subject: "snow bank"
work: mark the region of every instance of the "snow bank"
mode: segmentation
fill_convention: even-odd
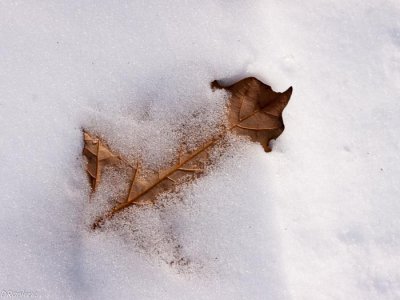
[[[2,205],[0,228],[0,288],[5,291],[26,291],[50,299],[189,299],[395,299],[400,296],[400,225],[397,217],[400,212],[398,179],[400,175],[399,151],[400,75],[400,5],[395,1],[353,2],[285,1],[266,3],[254,1],[187,1],[183,2],[149,1],[122,2],[100,1],[71,2],[7,1],[0,2],[0,101],[1,151],[0,185]],[[195,143],[214,129],[215,121],[224,114],[225,95],[210,92],[209,82],[219,78],[229,82],[251,75],[282,91],[292,84],[295,92],[284,116],[287,130],[274,145],[274,151],[266,155],[258,145],[236,140],[210,173],[180,193],[181,201],[174,201],[161,212],[148,210],[137,216],[144,238],[152,235],[150,254],[132,241],[132,222],[122,229],[95,233],[85,230],[85,207],[90,193],[81,158],[82,142],[81,127],[88,128],[107,138],[112,146],[125,154],[136,153],[145,157],[148,164],[159,165],[173,153],[182,133],[181,128],[187,119]],[[164,261],[178,243],[182,254],[193,262],[190,268],[172,267]],[[171,235],[174,241],[162,241]]]

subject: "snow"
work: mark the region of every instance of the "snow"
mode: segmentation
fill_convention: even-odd
[[[400,186],[400,136],[400,6],[398,1],[200,1],[171,2],[167,1],[8,1],[0,2],[0,184],[2,208],[0,214],[0,286],[2,297],[8,292],[24,296],[23,291],[49,299],[400,299]],[[134,159],[133,152],[142,157],[148,166],[158,166],[171,157],[182,138],[195,144],[210,133],[223,115],[226,94],[210,92],[209,83],[217,78],[229,83],[247,76],[256,76],[278,91],[294,86],[293,96],[284,114],[286,130],[273,145],[273,152],[265,154],[260,146],[240,139],[231,139],[229,147],[206,175],[174,195],[164,197],[165,208],[130,211],[107,230],[92,232],[85,227],[90,216],[89,189],[82,158],[82,128],[88,128],[105,137],[114,148]],[[181,247],[179,254],[191,261],[189,265],[171,266],[165,262],[174,257],[177,244]]]

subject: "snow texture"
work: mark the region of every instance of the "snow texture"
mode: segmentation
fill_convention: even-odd
[[[163,1],[159,0],[139,1],[21,1],[2,0],[0,4],[0,200],[0,289],[2,297],[24,298],[33,296],[50,299],[400,299],[400,3],[394,0],[306,1]],[[87,128],[107,139],[111,146],[132,160],[140,156],[148,167],[157,167],[172,158],[181,140],[193,146],[213,132],[224,114],[226,94],[209,90],[209,83],[217,78],[228,84],[248,76],[255,76],[279,91],[294,86],[294,94],[284,114],[286,130],[273,145],[273,152],[265,154],[260,145],[232,137],[228,147],[206,175],[173,195],[161,195],[162,208],[131,209],[101,231],[93,232],[86,228],[93,211],[93,205],[88,205],[90,191],[82,156],[82,128]],[[116,195],[120,191],[109,189],[98,196],[99,211],[105,208],[104,195]]]

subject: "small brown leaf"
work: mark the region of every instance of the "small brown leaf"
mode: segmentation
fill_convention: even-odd
[[[87,172],[89,176],[91,184],[93,190],[95,190],[97,186],[100,181],[102,170],[105,165],[115,163],[119,161],[119,157],[114,155],[107,147],[104,143],[101,142],[98,138],[94,138],[88,133],[84,131],[84,146],[83,153],[87,159]]]
[[[292,87],[283,93],[277,93],[272,90],[270,86],[264,84],[254,77],[244,79],[226,89],[231,92],[231,95],[228,119],[231,126],[230,130],[239,135],[248,135],[252,140],[261,144],[266,152],[272,151],[269,147],[269,143],[271,139],[276,139],[284,131],[284,125],[282,117],[282,113],[288,102],[292,93]]]
[[[225,88],[215,81],[210,85],[215,89],[226,89],[231,95],[228,110],[228,126],[225,126],[223,132],[218,132],[218,136],[210,137],[209,141],[192,151],[184,153],[180,153],[173,166],[160,170],[141,172],[139,161],[135,167],[130,166],[126,161],[112,153],[103,142],[84,131],[85,148],[83,153],[88,159],[87,171],[91,179],[93,190],[99,184],[102,169],[105,165],[117,162],[124,168],[132,168],[132,177],[126,198],[115,206],[103,216],[99,217],[93,225],[93,229],[101,226],[105,219],[110,218],[124,209],[133,205],[142,205],[153,204],[161,193],[174,191],[180,183],[192,180],[202,174],[209,163],[209,152],[216,144],[222,142],[227,134],[231,132],[240,135],[249,136],[252,141],[259,142],[267,152],[271,150],[269,146],[270,139],[275,139],[283,132],[284,128],[282,113],[290,98],[292,91],[291,87],[283,93],[275,93],[270,86],[264,84],[255,78],[247,78]]]

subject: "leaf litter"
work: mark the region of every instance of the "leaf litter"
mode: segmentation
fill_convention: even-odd
[[[175,158],[162,164],[162,168],[150,168],[139,158],[134,161],[112,150],[104,140],[84,129],[84,145],[83,154],[87,160],[86,168],[92,189],[91,201],[92,213],[97,216],[88,222],[93,230],[107,228],[127,233],[129,237],[134,236],[134,242],[137,248],[144,253],[157,256],[170,265],[188,268],[192,262],[184,256],[182,249],[174,234],[172,226],[167,219],[163,219],[163,211],[167,205],[179,205],[179,194],[182,189],[200,176],[204,175],[212,167],[228,146],[230,139],[235,136],[244,137],[254,142],[260,143],[266,152],[272,151],[269,145],[271,140],[278,138],[284,130],[284,125],[282,114],[293,92],[291,87],[282,93],[274,92],[271,87],[252,77],[241,80],[233,85],[225,87],[215,81],[210,84],[213,91],[223,90],[227,92],[229,96],[226,112],[226,118],[216,126],[214,134],[197,143],[191,143],[184,140],[177,148]],[[185,133],[186,127],[190,127],[190,119],[179,128]]]

